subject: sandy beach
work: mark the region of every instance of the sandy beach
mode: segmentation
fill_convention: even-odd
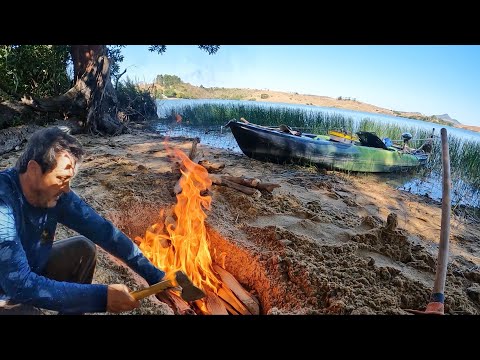
[[[341,172],[323,171],[291,165],[279,165],[252,160],[244,155],[200,144],[196,147],[199,158],[226,165],[220,174],[253,178],[280,185],[271,192],[262,191],[259,197],[245,194],[229,187],[214,185],[209,189],[211,208],[207,210],[206,227],[209,237],[209,249],[213,262],[229,271],[251,295],[260,301],[260,314],[409,314],[404,309],[424,309],[428,303],[434,281],[441,222],[441,205],[427,198],[396,190],[384,181],[372,175],[349,175]],[[71,187],[96,210],[114,223],[132,239],[144,236],[146,229],[157,221],[160,210],[170,208],[177,202],[174,188],[179,176],[172,169],[172,157],[168,155],[167,146],[188,153],[193,145],[190,138],[170,138],[167,144],[164,137],[138,128],[131,133],[111,138],[76,135],[88,151],[82,167]],[[480,314],[480,232],[478,224],[460,216],[451,215],[450,253],[445,294],[445,313],[450,314]],[[132,291],[144,287],[146,283],[120,262],[99,248],[99,261],[94,278],[95,283],[125,283]],[[132,314],[176,314],[172,308],[150,295]],[[0,164],[2,169],[14,164],[21,150],[3,154]],[[60,225],[57,230],[56,239],[72,235],[72,231]]]

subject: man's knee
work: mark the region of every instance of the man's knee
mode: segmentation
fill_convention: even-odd
[[[91,258],[96,258],[97,253],[97,249],[95,244],[90,240],[84,236],[80,235],[58,241],[58,247],[60,248],[66,249],[68,248],[74,251],[74,253],[82,257]],[[54,245],[55,247],[55,242]]]
[[[77,242],[76,246],[78,246],[79,252],[83,254],[89,258],[96,258],[97,254],[97,250],[96,246],[92,241],[87,238],[83,236],[78,236]]]

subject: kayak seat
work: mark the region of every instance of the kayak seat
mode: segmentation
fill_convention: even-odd
[[[388,148],[382,140],[375,134],[371,132],[362,131],[364,132],[357,132],[356,134],[358,135],[361,145],[364,146],[378,148],[388,150]]]

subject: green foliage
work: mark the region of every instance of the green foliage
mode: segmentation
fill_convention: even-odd
[[[170,88],[168,88],[164,90],[163,93],[166,97],[176,97],[177,95],[176,91]]]
[[[260,97],[262,98],[260,99],[265,99],[269,98],[269,95],[265,93],[262,93]]]
[[[111,76],[115,83],[119,79],[120,73],[120,63],[124,61],[124,57],[121,53],[121,49],[125,47],[125,45],[108,45],[107,48],[107,56],[110,60],[110,70]]]
[[[178,76],[174,75],[170,75],[164,74],[166,75],[157,75],[155,82],[155,83],[160,85],[162,86],[169,87],[182,84],[183,82]]]
[[[67,70],[67,65],[71,62],[69,46],[63,45],[0,45],[0,85],[4,91],[10,94],[14,94],[20,96],[27,94],[41,97],[59,95],[68,90],[71,85],[71,77],[69,77]]]
[[[214,54],[219,50],[220,46],[218,45],[198,45],[199,48],[205,51],[210,55]],[[167,47],[166,45],[153,45],[149,46],[148,50],[152,52],[157,52],[158,54],[162,54],[166,51]]]
[[[151,95],[149,91],[145,90],[140,90],[129,78],[124,82],[119,82],[117,87],[118,109],[126,115],[127,115],[130,120],[136,121],[140,121],[148,119],[154,119],[158,117],[157,112],[157,108],[155,99]]]

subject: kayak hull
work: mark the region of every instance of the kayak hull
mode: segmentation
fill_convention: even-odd
[[[230,121],[227,125],[231,130],[242,152],[249,157],[258,160],[282,164],[286,163],[313,164],[323,168],[358,172],[395,172],[418,168],[426,164],[428,157],[426,153],[411,154],[392,149],[387,150],[378,148],[346,143],[331,141],[326,137],[322,138],[303,135],[299,136],[252,124],[248,124],[235,121]]]

